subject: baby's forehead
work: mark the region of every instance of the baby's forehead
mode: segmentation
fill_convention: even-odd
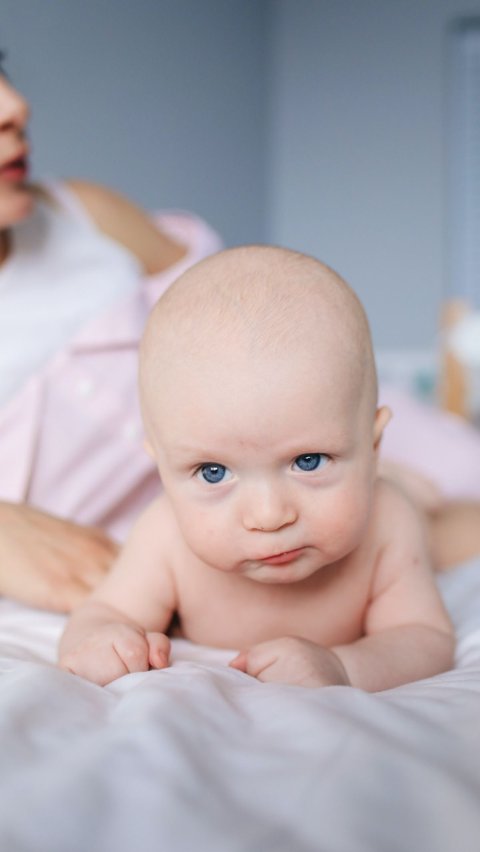
[[[156,425],[168,425],[170,434],[175,434],[186,426],[194,432],[201,426],[204,435],[217,434],[221,425],[227,435],[242,435],[245,441],[251,433],[261,433],[265,440],[279,423],[290,424],[293,432],[313,424],[331,424],[335,431],[356,421],[366,379],[357,369],[357,363],[324,351],[321,357],[308,346],[252,347],[239,347],[238,343],[227,347],[206,346],[182,355],[178,349],[174,358],[163,361],[161,369],[153,373],[143,392],[144,401]]]
[[[355,435],[363,434],[364,408],[358,386],[344,377],[313,365],[299,365],[298,359],[274,359],[257,363],[247,358],[242,362],[205,357],[196,362],[190,370],[178,363],[155,387],[151,386],[145,402],[147,432],[153,444],[167,452],[181,452],[184,456],[215,457],[220,453],[237,453],[291,456],[320,446],[326,451],[338,453],[355,442]]]

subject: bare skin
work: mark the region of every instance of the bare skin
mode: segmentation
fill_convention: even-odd
[[[316,261],[283,250],[252,247],[227,251],[194,267],[166,293],[151,316],[141,350],[141,397],[149,449],[157,464],[165,492],[140,518],[112,571],[89,600],[73,614],[60,644],[60,666],[102,684],[129,672],[168,665],[170,643],[165,633],[174,612],[179,614],[182,635],[199,643],[240,650],[230,665],[258,679],[308,686],[351,685],[374,691],[441,672],[452,666],[454,643],[452,627],[436,589],[423,525],[412,503],[399,490],[377,477],[377,453],[390,411],[376,407],[376,378],[366,319],[356,297],[334,272]]]
[[[379,474],[397,486],[415,506],[424,522],[432,563],[435,571],[444,572],[480,554],[480,502],[472,500],[447,501],[437,486],[430,480],[412,468],[383,459],[379,464]]]
[[[429,517],[427,526],[432,559],[435,569],[439,571],[445,571],[480,554],[480,503],[469,501],[445,503],[440,512],[435,513]]]
[[[0,584],[3,594],[33,607],[68,612],[84,600],[100,581],[109,569],[119,550],[118,545],[112,541],[99,529],[81,526],[25,505],[20,508],[13,503],[0,502]],[[48,555],[39,571],[38,555]]]
[[[118,549],[118,545],[96,529],[81,526],[60,518],[55,518],[27,505],[0,502],[0,594],[10,596],[32,606],[68,612],[83,599],[110,567]],[[28,103],[11,85],[5,77],[0,76],[0,265],[8,259],[11,248],[11,228],[29,216],[33,210],[36,197],[43,192],[28,182],[29,145],[26,133],[29,117]],[[101,231],[124,246],[138,258],[146,274],[156,274],[182,258],[184,248],[154,227],[148,216],[133,204],[110,190],[84,181],[70,181],[70,186]]]

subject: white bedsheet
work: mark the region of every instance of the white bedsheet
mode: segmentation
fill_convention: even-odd
[[[25,609],[6,600],[0,601],[0,852],[246,852],[480,852],[480,563],[477,559],[441,579],[444,596],[459,631],[458,664],[454,672],[375,695],[340,686],[316,690],[262,684],[225,666],[231,654],[197,647],[175,640],[173,665],[165,671],[130,675],[103,689],[53,667],[55,644],[64,621],[61,617]]]

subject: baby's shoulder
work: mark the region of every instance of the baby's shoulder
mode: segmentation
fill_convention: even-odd
[[[374,487],[374,499],[377,510],[389,510],[398,506],[403,506],[407,503],[411,503],[410,500],[397,484],[388,478],[381,476],[377,476]]]
[[[160,495],[150,502],[137,519],[132,531],[132,536],[137,536],[142,537],[151,542],[158,541],[162,543],[170,543],[176,532],[176,524],[174,516],[168,501],[163,491]]]
[[[421,511],[411,499],[395,484],[389,480],[378,477],[375,484],[373,507],[373,521],[374,529],[379,539],[383,542],[397,540],[401,542],[404,537],[421,531],[423,527],[423,517]]]

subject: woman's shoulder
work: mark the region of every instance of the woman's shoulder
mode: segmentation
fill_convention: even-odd
[[[94,182],[79,179],[69,178],[62,182],[64,187],[73,194],[86,210],[101,230],[107,229],[115,226],[115,221],[126,215],[146,215],[143,211],[121,194],[110,188]]]
[[[68,179],[63,184],[77,199],[100,231],[120,244],[136,256],[147,274],[155,274],[162,271],[182,258],[186,249],[168,235],[160,231],[145,211],[120,193],[103,185],[78,179]]]

